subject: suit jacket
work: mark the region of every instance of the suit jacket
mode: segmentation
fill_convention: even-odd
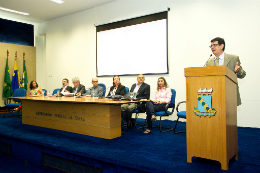
[[[115,95],[120,95],[124,96],[126,93],[126,91],[125,86],[121,85],[121,86],[117,88]],[[110,92],[113,91],[115,87],[113,85],[110,89],[110,90],[107,96],[111,96]]]
[[[145,83],[143,83],[139,89],[138,92],[137,99],[145,99],[149,100],[150,98],[150,85],[149,85]],[[143,104],[138,105],[138,109],[142,112],[145,112],[146,110],[145,108],[146,102],[141,103]],[[136,83],[132,85],[130,92],[133,92],[136,86]]]
[[[225,52],[224,57],[224,65],[225,65],[233,71],[235,70],[236,64],[238,61],[238,65],[241,65],[240,61],[238,56],[234,55],[226,54]],[[237,73],[237,77],[242,79],[243,78],[246,76],[246,72],[243,70],[242,65],[241,67]],[[239,90],[238,84],[237,86],[237,106],[241,105],[241,100]],[[214,59],[215,57],[211,58],[206,64],[206,66],[214,66]]]
[[[97,97],[102,97],[104,90],[105,89],[101,86],[97,85],[95,88],[95,90],[94,87],[89,88],[86,94],[84,95],[91,95],[91,91],[94,89],[94,95],[92,96]]]
[[[81,95],[85,94],[86,92],[85,86],[81,84],[79,84],[77,92],[77,93],[74,92],[76,91],[76,89],[74,86],[72,89],[72,93],[75,93],[76,95],[78,93],[81,93]]]
[[[66,90],[70,92],[71,94],[72,92],[72,87],[67,85],[65,89]],[[61,92],[63,89],[63,87],[59,90],[60,92],[60,95],[63,96],[63,94]]]

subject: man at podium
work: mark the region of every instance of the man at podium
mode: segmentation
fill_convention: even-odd
[[[242,79],[243,78],[246,76],[246,72],[243,70],[238,56],[229,54],[227,54],[224,52],[225,48],[225,42],[223,38],[217,37],[211,40],[211,45],[208,47],[210,47],[212,52],[215,56],[214,56],[206,62],[206,66],[218,66],[225,65],[229,68],[236,73],[237,77]],[[238,85],[237,88],[237,106],[241,105],[241,100]]]

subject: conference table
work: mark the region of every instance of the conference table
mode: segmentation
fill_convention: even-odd
[[[127,103],[132,102],[130,101],[114,100],[110,99],[102,98],[101,99],[93,97],[52,97],[42,96],[34,97],[29,96],[25,97],[17,97],[22,100],[22,116],[22,123],[25,124],[60,130],[86,135],[108,139],[112,139],[121,136],[121,105]]]

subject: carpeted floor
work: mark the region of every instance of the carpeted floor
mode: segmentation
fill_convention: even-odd
[[[161,134],[158,128],[154,128],[152,133],[144,135],[142,130],[133,129],[127,130],[127,134],[111,140],[92,137],[73,133],[50,129],[26,125],[22,124],[21,118],[15,117],[3,118],[0,115],[0,136],[14,138],[36,144],[79,155],[107,162],[112,164],[116,164],[146,172],[231,172],[260,172],[260,158],[258,154],[260,151],[259,147],[260,141],[260,129],[256,128],[250,128],[238,127],[239,158],[238,161],[232,160],[230,162],[228,171],[222,171],[219,162],[198,158],[194,158],[192,163],[187,163],[186,158],[186,133],[176,134],[169,132]],[[175,121],[163,120],[163,124],[166,126],[174,126]],[[178,127],[181,131],[185,129],[185,123],[180,122]],[[143,119],[139,119],[138,122],[143,122]],[[158,120],[155,125],[159,123]]]

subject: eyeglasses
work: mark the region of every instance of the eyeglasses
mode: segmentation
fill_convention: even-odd
[[[210,48],[218,46],[220,44],[211,44],[213,45],[209,46]]]
[[[97,81],[91,81],[94,82],[99,82]]]

